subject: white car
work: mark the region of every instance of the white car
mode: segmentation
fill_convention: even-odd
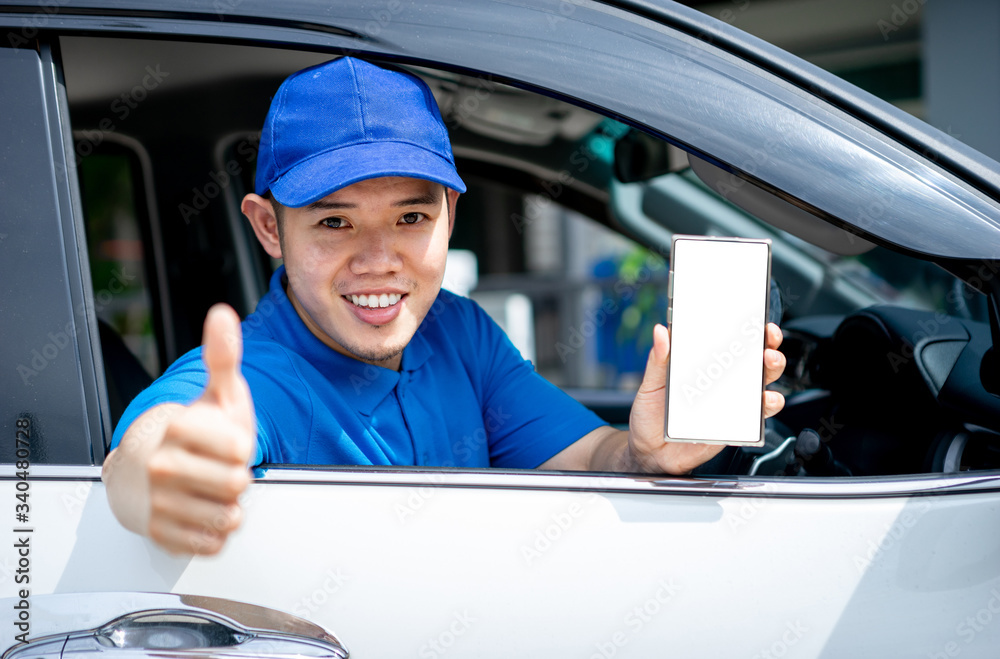
[[[1000,165],[863,91],[716,20],[670,2],[505,2],[486,0],[331,2],[60,0],[50,5],[15,0],[0,7],[0,192],[0,306],[4,317],[0,358],[0,516],[9,532],[0,557],[0,647],[7,657],[274,655],[380,657],[995,657],[1000,644],[1000,369],[993,346],[1000,335]],[[258,134],[271,95],[288,73],[345,53],[405,67],[429,81],[450,127],[459,171],[471,189],[461,202],[452,246],[477,256],[463,281],[519,342],[538,370],[615,424],[625,423],[651,323],[662,322],[668,245],[674,232],[772,239],[774,284],[783,302],[786,408],[768,424],[765,447],[728,450],[690,477],[445,468],[263,465],[245,496],[245,523],[214,558],[175,557],[121,527],[110,512],[100,474],[115,422],[130,398],[179,355],[198,344],[205,310],[220,299],[247,315],[262,294],[272,267],[239,214],[238,202],[252,177]]]

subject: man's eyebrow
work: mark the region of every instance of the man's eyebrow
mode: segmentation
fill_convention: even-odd
[[[438,204],[440,200],[440,193],[427,193],[399,200],[392,204],[393,207],[400,207],[426,205]]]
[[[440,199],[439,195],[435,193],[427,193],[398,200],[392,203],[392,207],[404,207],[437,204]],[[357,204],[343,202],[329,201],[324,199],[320,199],[306,206],[306,211],[329,210],[354,209],[358,208]]]
[[[306,211],[323,210],[329,210],[352,209],[358,208],[356,204],[330,201],[320,199],[306,206]]]

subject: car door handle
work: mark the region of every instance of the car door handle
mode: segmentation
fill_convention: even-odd
[[[187,659],[284,656],[311,657],[318,659],[348,659],[349,652],[335,637],[306,621],[270,609],[210,598],[191,598],[201,604],[215,605],[221,602],[229,606],[211,608],[253,613],[250,619],[262,624],[252,626],[241,623],[218,611],[197,606],[184,606],[146,609],[119,616],[96,628],[47,635],[10,648],[3,654],[2,659],[116,659],[138,659],[145,656],[162,657],[173,652],[180,652]],[[276,619],[283,624],[272,624]]]

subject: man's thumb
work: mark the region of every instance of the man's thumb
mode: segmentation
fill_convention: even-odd
[[[669,333],[664,326],[657,324],[653,331],[653,347],[650,353],[643,379],[638,392],[640,396],[655,394],[661,395],[666,385],[666,366],[669,355],[670,346]]]
[[[204,325],[202,357],[208,373],[208,382],[202,399],[229,408],[241,408],[247,405],[248,390],[241,373],[242,347],[242,334],[239,317],[232,308],[224,304],[216,304],[208,312]]]
[[[655,447],[662,444],[665,404],[665,395],[667,363],[670,348],[669,333],[665,327],[658,324],[653,329],[653,347],[650,353],[643,379],[637,393],[631,410],[629,427],[631,437],[647,447]]]

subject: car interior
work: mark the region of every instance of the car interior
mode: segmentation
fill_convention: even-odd
[[[774,387],[786,395],[786,408],[767,423],[764,447],[728,449],[696,473],[790,477],[854,477],[951,473],[1000,468],[1000,399],[988,392],[979,371],[992,344],[986,297],[941,267],[857,237],[826,236],[828,225],[796,209],[752,192],[738,205],[717,192],[721,169],[657,136],[542,92],[491,78],[396,62],[429,82],[449,128],[459,172],[470,188],[459,202],[446,285],[479,301],[541,373],[613,424],[625,424],[651,343],[652,325],[665,320],[670,237],[675,233],[769,238],[773,247],[772,275],[789,366]],[[73,35],[58,39],[74,138],[89,257],[113,426],[130,400],[178,357],[199,344],[205,312],[216,301],[227,301],[244,317],[253,310],[277,264],[263,252],[239,210],[239,201],[252,187],[259,132],[272,95],[286,75],[337,54],[236,44]],[[600,312],[609,299],[615,313]]]

